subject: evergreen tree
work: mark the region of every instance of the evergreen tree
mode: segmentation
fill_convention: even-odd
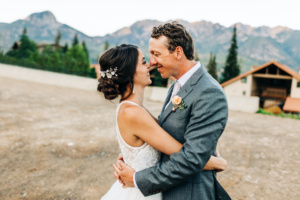
[[[51,70],[57,72],[61,72],[62,70],[61,71],[62,65],[61,52],[59,51],[53,51],[52,55],[51,56]]]
[[[104,51],[108,50],[110,45],[109,44],[109,43],[106,39],[104,46]]]
[[[53,66],[51,60],[53,52],[52,46],[48,45],[47,46],[46,45],[41,53],[40,58],[41,68],[46,70],[53,71]]]
[[[42,52],[40,54],[37,47],[35,42],[31,41],[27,35],[27,30],[25,27],[21,36],[20,34],[20,45],[16,45],[16,48],[10,51],[5,55],[2,56],[0,51],[0,60],[3,60],[8,63],[17,64],[24,66],[32,67],[41,69],[45,70],[54,71],[83,76],[87,76],[91,77],[96,78],[97,75],[94,68],[90,68],[89,52],[84,41],[80,45],[78,39],[77,34],[75,35],[72,44],[72,46],[69,50],[68,43],[66,43],[63,49],[55,49],[50,45],[45,46]],[[58,33],[55,39],[55,44],[58,46],[62,35],[58,29]]]
[[[70,49],[63,55],[62,60],[62,64],[63,62],[62,66],[64,67],[61,68],[61,72],[69,74],[72,74],[73,67],[78,64],[77,63],[77,62],[75,58],[73,57],[71,53],[69,53]]]
[[[14,49],[9,50],[8,53],[7,51],[5,55],[7,56],[16,58],[18,55],[18,50]]]
[[[200,59],[198,55],[197,49],[195,47],[195,61],[199,61]]]
[[[62,50],[64,54],[68,51],[69,47],[68,48],[68,43],[66,41],[64,48],[63,46],[63,50]]]
[[[27,35],[27,30],[25,27],[23,30],[22,36],[21,34],[20,41],[21,43],[19,49],[17,51],[17,57],[18,59],[22,59],[24,58],[26,59],[30,57],[30,55],[36,51],[37,51],[37,46],[35,42],[31,41]]]
[[[89,53],[85,43],[85,41],[82,42],[83,49],[89,59]]]
[[[233,33],[231,41],[231,46],[230,46],[224,69],[224,72],[222,73],[222,77],[221,81],[222,83],[235,77],[239,75],[240,73],[240,67],[238,61],[238,47],[236,37],[236,26],[234,26]]]
[[[168,79],[163,79],[157,69],[155,69],[151,71],[150,74],[153,75],[152,82],[152,84],[150,85],[161,87],[163,87],[167,85]]]
[[[97,78],[97,76],[96,71],[94,66],[90,68],[89,68],[87,76],[91,78]]]
[[[61,33],[59,29],[57,31],[57,36],[55,38],[55,43],[56,47],[58,47],[60,42],[61,37]]]
[[[3,43],[2,34],[0,32],[0,42],[1,40],[0,45],[0,55],[3,55],[3,48],[2,50],[3,45],[2,47]],[[2,45],[1,46],[1,44],[2,44]]]
[[[88,62],[87,64],[87,59],[85,51],[83,49],[82,45],[77,45],[72,47],[68,50],[68,51],[66,55],[71,58],[73,58],[74,59],[70,59],[71,63],[68,63],[68,66],[71,70],[70,74],[71,73],[76,75],[85,76],[87,75],[88,68],[90,67],[89,64]]]
[[[31,60],[37,64],[37,67],[41,65],[40,60],[41,57],[39,51],[38,50],[36,51],[30,55],[29,61],[30,60]]]
[[[90,65],[89,54],[88,50],[84,41],[82,43],[82,47],[85,54],[85,60],[84,64],[86,67],[84,71],[84,75],[83,73],[84,76],[88,76],[88,74],[90,70]]]
[[[78,39],[77,32],[74,37],[72,45],[73,47],[79,44],[79,40]]]
[[[211,52],[210,55],[209,62],[207,66],[207,68],[209,73],[214,79],[218,80],[217,71],[216,56],[216,55]]]
[[[61,51],[59,50],[54,50],[52,46],[50,45],[46,45],[48,46],[45,46],[42,52],[39,57],[39,62],[38,62],[41,69],[47,70],[50,71],[60,72],[62,71],[61,69],[63,64],[62,62],[62,58]],[[39,56],[37,55],[36,55],[37,57]]]

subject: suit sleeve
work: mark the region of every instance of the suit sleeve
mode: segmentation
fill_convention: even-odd
[[[193,102],[190,115],[190,119],[184,134],[185,142],[180,152],[172,154],[168,161],[160,163],[155,166],[136,173],[135,178],[138,187],[145,197],[171,188],[185,181],[195,174],[203,170],[211,155],[213,155],[217,142],[225,127],[227,121],[228,111],[227,102],[224,93],[220,87],[214,86],[205,89]]]

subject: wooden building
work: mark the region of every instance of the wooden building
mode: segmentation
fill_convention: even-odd
[[[252,112],[257,111],[259,107],[264,108],[276,105],[282,105],[284,111],[291,112],[300,112],[300,109],[298,103],[300,103],[300,70],[298,73],[287,66],[275,61],[271,61],[260,66],[253,66],[251,70],[221,84],[227,96],[229,103],[229,109]],[[292,105],[295,109],[291,109]],[[288,106],[284,105],[287,103]]]

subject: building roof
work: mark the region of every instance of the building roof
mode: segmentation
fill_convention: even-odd
[[[260,66],[256,67],[253,69],[247,72],[229,80],[221,84],[222,87],[224,87],[249,75],[254,73],[255,72],[267,67],[273,64],[290,75],[295,78],[299,81],[300,81],[300,75],[297,73],[292,69],[291,68],[276,61],[271,61],[269,62],[264,64]]]
[[[300,112],[300,100],[299,98],[295,98],[287,97],[287,98],[284,105],[283,110],[289,112]]]

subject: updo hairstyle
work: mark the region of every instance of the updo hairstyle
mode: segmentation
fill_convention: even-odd
[[[137,65],[139,52],[138,51],[138,47],[134,45],[126,44],[122,44],[122,45],[111,48],[106,51],[101,55],[99,59],[100,69],[102,71],[112,70],[116,68],[116,72],[115,72],[117,76],[114,75],[109,78],[107,76],[99,78],[97,90],[104,94],[105,99],[112,100],[116,98],[121,94],[121,100],[125,100],[132,94],[133,90],[133,84],[134,84],[133,80]],[[124,95],[129,85],[130,92],[128,96],[124,97]]]

